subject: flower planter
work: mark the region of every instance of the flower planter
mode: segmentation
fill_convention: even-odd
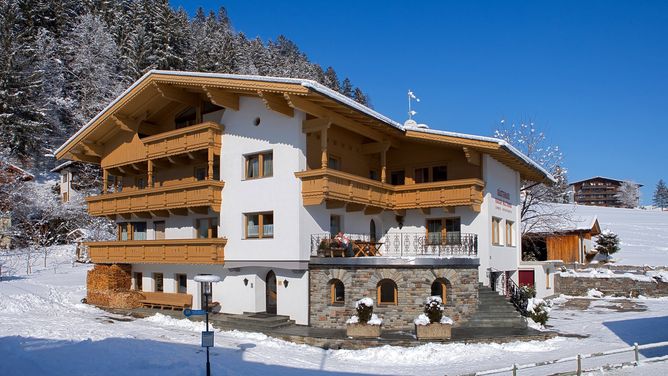
[[[416,335],[418,340],[446,340],[451,338],[451,324],[431,323],[427,325],[415,325],[416,329]]]
[[[381,333],[381,325],[377,325],[361,324],[357,323],[353,324],[346,324],[346,334],[348,337],[359,338],[375,338],[380,337]]]

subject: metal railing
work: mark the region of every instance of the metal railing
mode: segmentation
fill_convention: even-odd
[[[596,358],[629,352],[633,352],[633,361],[621,363],[617,363],[605,364],[608,366],[621,365],[633,365],[637,366],[641,361],[640,356],[640,350],[644,350],[664,347],[668,347],[668,341],[639,345],[635,342],[633,346],[594,353],[586,354],[578,354],[574,356],[559,359],[519,365],[515,363],[511,366],[465,374],[461,376],[481,376],[505,373],[504,374],[512,373],[513,376],[516,376],[520,370],[525,370],[571,362],[575,362],[575,374],[579,376],[588,370],[583,369],[582,362],[585,359],[589,359]],[[656,357],[656,360],[667,360],[668,357],[663,356],[661,357]],[[644,360],[646,361],[653,358],[649,357]],[[568,374],[574,374],[571,370]],[[551,373],[554,374],[565,374],[563,373]]]
[[[442,236],[438,234],[421,232],[398,232],[396,233],[387,233],[377,239],[378,249],[381,256],[396,257],[439,257],[454,256],[477,257],[477,234],[454,232]],[[335,247],[341,249],[345,249],[349,247],[347,243],[351,243],[357,241],[370,242],[372,237],[368,234],[344,234],[340,240],[328,233],[311,234],[311,252],[312,256],[318,256],[320,250],[325,250]]]

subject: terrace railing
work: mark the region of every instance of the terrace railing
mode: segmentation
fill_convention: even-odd
[[[446,237],[439,234],[427,234],[423,232],[400,232],[396,233],[387,233],[373,242],[369,234],[351,234],[347,233],[342,236],[333,236],[328,233],[311,234],[311,256],[320,256],[333,253],[328,251],[335,250],[343,256],[353,256],[352,243],[359,242],[371,243],[375,248],[374,255],[384,257],[446,257],[450,256],[477,257],[477,234],[455,232],[446,234]]]

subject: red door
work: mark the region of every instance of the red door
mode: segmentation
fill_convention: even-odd
[[[519,270],[519,286],[527,286],[534,287],[535,285],[534,274],[534,270]]]

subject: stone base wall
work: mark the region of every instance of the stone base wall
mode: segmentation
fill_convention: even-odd
[[[431,293],[431,285],[438,278],[445,279],[447,288],[445,307],[445,314],[453,319],[456,326],[466,321],[477,310],[478,296],[478,266],[462,268],[447,267],[439,268],[408,266],[403,267],[399,266],[383,267],[311,266],[309,270],[310,278],[310,325],[314,327],[329,328],[345,328],[345,321],[355,313],[354,305],[356,301],[364,297],[370,297],[374,302],[374,313],[383,319],[383,327],[390,329],[414,329],[413,320],[423,312],[424,301]],[[398,292],[398,305],[378,305],[377,296],[377,283],[383,279],[391,279],[396,283]],[[345,289],[345,302],[341,305],[332,305],[330,283],[334,278],[343,282]]]
[[[130,290],[131,286],[131,265],[119,264],[108,265],[96,264],[92,270],[88,271],[87,278],[87,302],[94,305],[113,308],[136,308],[140,306],[139,301],[143,296],[138,292]]]
[[[668,296],[668,283],[657,281],[650,282],[644,281],[638,281],[628,278],[596,278],[574,277],[563,277],[558,274],[555,277],[555,293],[568,295],[579,296],[586,295],[588,290],[595,289],[607,295],[620,296],[630,296],[635,297],[639,295],[654,297]]]

